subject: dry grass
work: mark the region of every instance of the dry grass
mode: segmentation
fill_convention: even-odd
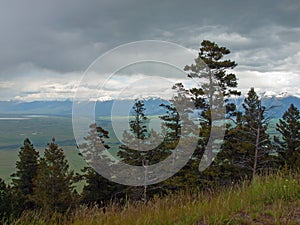
[[[146,204],[139,202],[132,203],[128,202],[125,207],[112,204],[104,210],[100,208],[94,207],[90,208],[83,206],[74,211],[63,216],[58,214],[50,216],[42,214],[38,212],[27,212],[18,220],[13,224],[48,224],[55,224],[94,225],[105,224],[109,225],[158,224],[172,225],[191,224],[292,224],[300,224],[300,178],[299,174],[278,174],[265,177],[257,177],[252,184],[246,182],[240,187],[233,187],[218,191],[202,193],[193,193],[183,192],[168,196],[162,199],[156,198],[150,201]]]

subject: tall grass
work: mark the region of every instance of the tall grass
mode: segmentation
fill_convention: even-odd
[[[64,215],[55,214],[51,216],[43,214],[39,212],[26,212],[13,224],[70,224],[79,225],[83,224],[87,225],[92,224],[122,225],[145,224],[178,224],[252,224],[256,223],[267,224],[300,224],[300,176],[298,172],[294,174],[290,173],[285,174],[282,173],[263,177],[257,177],[251,182],[245,182],[238,186],[230,187],[218,190],[202,192],[194,192],[188,191],[182,192],[162,198],[155,198],[147,203],[137,202],[128,202],[124,207],[113,203],[105,209],[96,207],[90,207],[82,206],[74,211],[68,213]]]

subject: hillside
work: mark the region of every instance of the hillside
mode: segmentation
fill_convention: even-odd
[[[268,225],[279,224],[300,224],[300,179],[299,174],[278,174],[265,177],[257,177],[253,183],[244,182],[242,185],[229,187],[219,191],[197,192],[183,192],[175,194],[162,198],[156,198],[151,200],[145,204],[140,202],[131,203],[127,202],[125,206],[120,206],[113,204],[104,209],[95,207],[94,208],[82,207],[71,215],[66,216],[62,216],[58,214],[52,217],[44,216],[37,212],[25,213],[22,218],[18,220],[16,224],[20,225],[25,224],[87,224],[108,224],[123,225],[146,224],[144,225],[158,224],[171,225],[176,224],[184,225],[193,224],[197,225],[220,224],[264,224]]]

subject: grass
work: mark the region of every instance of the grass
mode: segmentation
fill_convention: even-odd
[[[281,174],[271,175],[264,177],[256,177],[253,183],[245,182],[241,185],[209,192],[182,192],[162,198],[156,198],[146,203],[137,202],[133,203],[128,202],[125,206],[119,206],[113,203],[106,208],[105,212],[100,208],[94,207],[90,208],[83,206],[74,211],[69,213],[64,216],[59,215],[45,216],[37,212],[26,212],[20,219],[14,223],[19,225],[28,224],[70,224],[79,225],[83,224],[87,225],[92,224],[122,225],[145,224],[163,224],[167,225],[202,224],[300,224],[300,174],[290,174],[285,175]]]

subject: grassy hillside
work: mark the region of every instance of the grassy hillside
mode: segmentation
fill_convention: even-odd
[[[265,177],[256,177],[254,183],[245,182],[240,186],[230,187],[223,190],[203,192],[184,192],[168,196],[162,199],[158,198],[150,201],[146,204],[142,203],[129,203],[125,206],[119,206],[112,204],[104,211],[103,209],[82,207],[74,212],[67,215],[68,219],[59,215],[49,218],[37,212],[27,212],[14,224],[72,224],[76,225],[85,224],[105,224],[109,225],[116,224],[124,225],[143,224],[178,224],[199,224],[281,224],[300,224],[300,174],[290,174],[286,175],[278,174]]]

